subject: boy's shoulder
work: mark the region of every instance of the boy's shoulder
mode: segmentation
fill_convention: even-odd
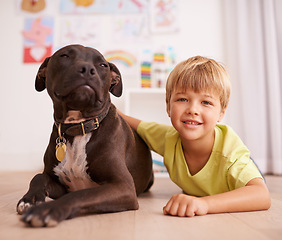
[[[215,129],[215,138],[214,151],[220,152],[224,155],[227,156],[234,155],[250,153],[248,149],[234,130],[230,127],[231,126],[218,124]]]
[[[163,129],[169,131],[174,131],[172,130],[176,131],[173,127],[173,126],[166,124],[159,123],[155,122],[143,121],[141,121],[138,127],[146,129],[150,128]]]
[[[217,135],[222,138],[227,138],[240,140],[241,141],[240,137],[237,134],[230,126],[221,124],[217,124],[215,128],[216,134]]]
[[[152,133],[156,132],[166,136],[167,137],[179,137],[179,134],[173,126],[166,124],[165,124],[154,122],[141,121],[138,127],[137,131],[138,133],[145,132]]]

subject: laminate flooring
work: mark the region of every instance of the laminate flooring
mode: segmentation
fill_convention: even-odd
[[[272,205],[270,209],[266,211],[235,213],[213,214],[202,216],[197,216],[190,218],[185,218],[166,216],[162,214],[162,208],[173,194],[182,192],[168,177],[156,177],[155,182],[150,191],[139,196],[139,201],[140,209],[136,211],[131,211],[107,214],[99,214],[80,217],[64,221],[54,228],[31,228],[27,227],[20,221],[20,217],[16,212],[16,205],[18,201],[27,190],[29,182],[35,173],[33,172],[0,172],[0,240],[11,240],[18,239],[25,240],[64,239],[69,240],[90,239],[105,240],[109,239],[114,240],[146,240],[187,239],[191,240],[196,239],[202,240],[207,239],[211,240],[215,239],[242,240],[282,239],[282,176],[266,176],[266,182],[270,190],[272,201]]]

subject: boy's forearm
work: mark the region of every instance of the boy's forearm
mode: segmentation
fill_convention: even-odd
[[[171,198],[163,209],[164,215],[170,215],[184,217],[184,216],[191,217],[198,215],[203,215],[211,213],[220,213],[237,212],[250,211],[267,210],[270,206],[270,198],[268,190],[264,183],[261,179],[253,179],[247,186],[228,192],[223,193],[215,195],[203,197],[196,197],[184,194],[176,194]]]
[[[124,114],[118,110],[119,115],[124,118],[127,123],[128,123],[136,132],[139,124],[140,124],[141,120],[134,118],[130,116]]]
[[[234,212],[250,211],[263,210],[267,210],[270,206],[271,202],[268,190],[264,184],[251,184],[238,189],[228,192],[211,196],[203,197],[206,202],[208,206],[208,213],[215,213]],[[254,181],[262,181],[261,179],[257,179]]]

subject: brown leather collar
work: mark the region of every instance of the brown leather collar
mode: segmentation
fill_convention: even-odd
[[[95,118],[78,123],[70,124],[60,123],[56,121],[55,120],[55,124],[59,131],[59,125],[60,127],[60,134],[62,134],[62,136],[65,134],[69,136],[73,136],[84,135],[93,131],[99,128],[99,125],[104,118],[105,118],[108,113],[109,109],[106,110],[108,111],[103,112]]]

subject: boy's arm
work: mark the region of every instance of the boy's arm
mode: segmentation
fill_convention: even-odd
[[[165,214],[177,216],[186,216],[191,217],[195,215],[204,215],[210,213],[240,212],[246,211],[250,211],[265,210],[269,209],[271,204],[270,196],[267,188],[263,180],[259,178],[255,178],[248,182],[246,186],[244,187],[233,190],[232,191],[205,197],[195,197],[183,194],[175,195],[171,198],[163,210]]]
[[[141,120],[128,116],[124,114],[118,110],[117,109],[118,114],[124,118],[127,123],[128,123],[136,132],[139,124],[140,124]]]

